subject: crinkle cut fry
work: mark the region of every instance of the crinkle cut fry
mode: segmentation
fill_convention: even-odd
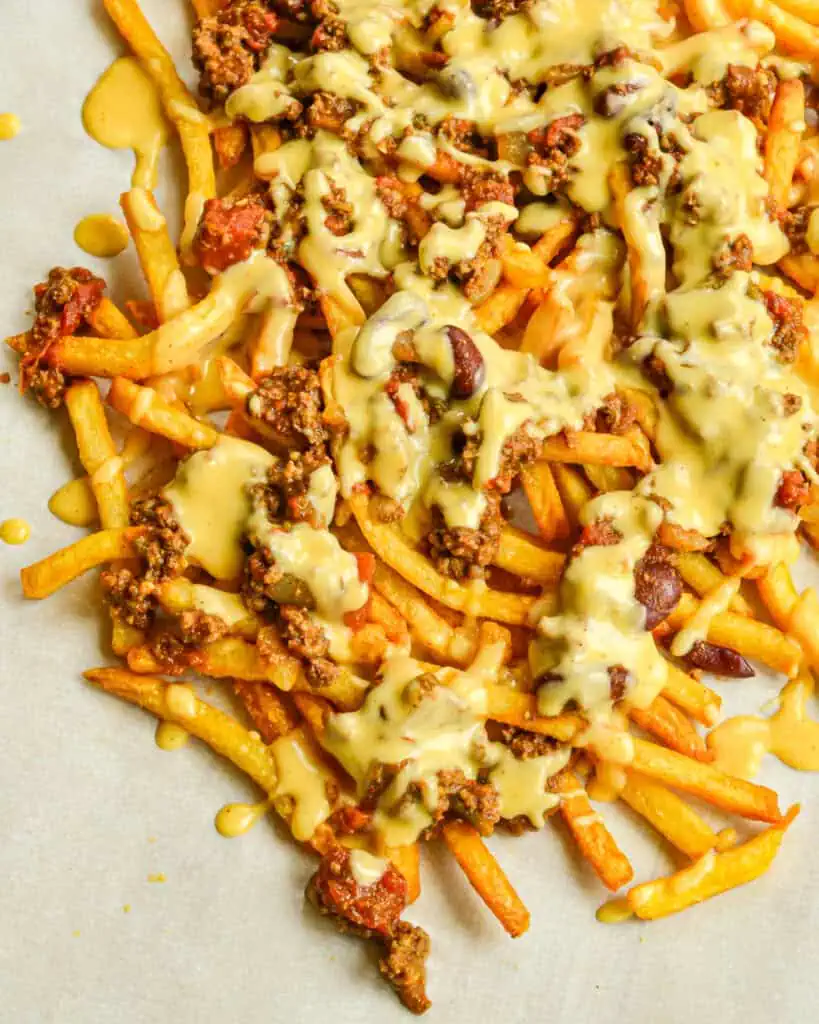
[[[474,827],[465,821],[453,820],[445,823],[442,828],[442,837],[472,886],[511,937],[518,937],[529,928],[530,914],[499,864]]]
[[[158,88],[165,112],[179,134],[188,171],[188,192],[185,204],[185,223],[182,242],[183,253],[189,251],[205,201],[216,195],[216,183],[210,137],[210,123],[180,78],[169,54],[156,35],[135,0],[104,0],[105,7],[117,28]]]
[[[791,823],[799,812],[799,805],[794,805],[780,821],[743,844],[721,852],[709,851],[691,865],[670,876],[643,883],[632,888],[627,895],[628,906],[642,920],[653,920],[682,910],[726,891],[754,880],[768,870]]]
[[[633,879],[633,869],[628,859],[618,846],[606,827],[600,815],[594,811],[580,780],[572,771],[557,775],[555,781],[561,798],[559,808],[562,817],[583,855],[605,886],[614,892]]]

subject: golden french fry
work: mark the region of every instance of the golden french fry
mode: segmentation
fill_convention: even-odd
[[[561,815],[583,855],[605,886],[613,892],[629,883],[633,877],[633,869],[628,859],[619,848],[598,813],[594,811],[578,777],[572,772],[565,772],[558,776],[556,782],[561,798],[559,807]]]
[[[48,556],[39,562],[22,569],[20,575],[24,595],[31,599],[41,599],[49,596],[90,569],[110,562],[135,556],[133,541],[144,532],[144,527],[102,530],[83,538],[75,543]]]
[[[623,435],[604,434],[587,432],[575,432],[565,437],[558,436],[546,439],[543,443],[540,457],[548,461],[584,464],[594,464],[621,467],[633,467],[645,473],[651,468],[650,454],[631,437]]]
[[[756,580],[757,588],[766,608],[777,627],[786,632],[789,628],[792,614],[798,600],[798,595],[787,566],[783,563],[778,563],[767,568],[765,573]]]
[[[538,461],[524,466],[521,471],[521,481],[528,501],[542,539],[548,541],[566,539],[570,533],[570,524],[550,464],[544,461]]]
[[[108,426],[102,401],[96,383],[87,380],[74,382],[67,390],[65,402],[75,432],[81,463],[89,475],[90,485],[97,503],[100,523],[105,530],[128,526],[129,521],[128,500],[122,460],[118,455]]]
[[[407,881],[407,903],[411,904],[416,901],[421,892],[420,871],[420,851],[418,843],[397,847],[386,848],[385,854],[393,864],[401,873]]]
[[[778,265],[783,272],[801,288],[814,295],[819,289],[819,258],[809,250],[801,253],[790,253],[781,258]]]
[[[625,786],[620,795],[624,802],[645,819],[676,848],[686,856],[694,859],[703,855],[709,850],[714,848],[717,842],[717,834],[693,809],[671,790],[647,777],[629,772]]]
[[[544,586],[553,586],[558,582],[562,574],[566,556],[558,552],[548,550],[542,546],[530,535],[517,528],[507,525],[502,529],[499,547],[493,564],[520,577],[529,578]]]
[[[48,351],[48,362],[71,376],[92,376],[109,378],[121,375],[136,380],[147,378],[153,371],[153,348],[150,335],[123,340],[117,340],[104,337],[80,337],[72,335],[60,338]]]
[[[532,249],[523,243],[515,241],[510,235],[504,235],[501,244],[500,258],[503,269],[503,275],[507,282],[518,288],[524,289],[541,288],[546,286],[550,279],[550,271],[545,261]]]
[[[168,52],[157,37],[135,0],[104,0],[105,7],[117,28],[158,88],[165,113],[178,132],[188,171],[188,192],[185,204],[185,222],[182,244],[183,251],[189,251],[205,201],[217,194],[210,138],[210,123],[180,78]]]
[[[571,712],[552,717],[540,716],[537,710],[537,700],[535,695],[514,689],[501,683],[488,683],[486,687],[487,715],[489,719],[568,742],[586,727],[586,722],[581,715]]]
[[[629,716],[635,724],[645,731],[656,737],[664,744],[670,748],[697,760],[710,761],[712,756],[707,749],[703,738],[696,731],[691,723],[683,713],[664,697],[660,695],[646,708],[629,708]]]
[[[680,669],[670,661],[667,666],[668,672],[662,695],[697,721],[706,726],[713,726],[718,718],[722,702],[721,697],[712,690]]]
[[[191,303],[185,279],[180,269],[175,248],[168,233],[167,223],[150,191],[136,187],[122,194],[120,202],[155,309],[160,322],[165,322],[189,307]]]
[[[198,420],[171,404],[152,388],[140,386],[123,377],[117,377],[112,382],[108,395],[109,404],[123,414],[135,425],[192,449],[204,449],[213,447],[219,439],[219,432],[208,424]]]
[[[805,99],[804,86],[799,78],[779,82],[771,110],[765,142],[764,155],[764,175],[768,183],[770,195],[780,212],[787,209],[792,180],[799,160],[801,139],[805,129]]]
[[[625,163],[617,163],[609,175],[609,184],[613,195],[617,222],[624,236],[627,246],[631,293],[631,325],[638,331],[648,308],[664,294],[666,269],[665,250],[660,230],[660,223],[654,207],[641,191],[632,189],[629,169]]]
[[[274,796],[278,780],[274,761],[267,747],[258,736],[247,730],[237,721],[218,709],[200,700],[189,686],[173,683],[115,668],[100,668],[86,671],[85,678],[106,691],[141,707],[162,719],[178,725],[207,744],[216,752],[232,762],[270,796]]]
[[[629,766],[634,771],[658,780],[672,787],[693,794],[714,805],[752,820],[777,822],[781,820],[776,793],[768,788],[728,775],[709,765],[647,741],[634,737],[634,756]]]
[[[503,327],[512,321],[522,307],[527,295],[527,290],[510,284],[502,284],[482,303],[474,309],[474,314],[479,327],[488,334],[494,335]]]
[[[448,821],[443,825],[442,838],[454,856],[470,883],[510,936],[518,937],[529,928],[530,914],[495,858],[491,853],[474,827],[463,821]]]
[[[723,0],[683,0],[683,5],[687,19],[695,32],[705,32],[729,24],[730,19],[724,7]]]
[[[702,597],[706,595],[725,583],[728,578],[704,554],[697,552],[678,552],[674,557],[674,564],[684,581]],[[753,614],[751,606],[743,596],[738,593],[731,599],[730,608],[737,613],[748,616]]]
[[[670,876],[641,884],[630,890],[627,896],[629,906],[638,917],[645,920],[652,920],[678,912],[711,897],[754,880],[769,868],[778,850],[787,828],[799,812],[799,805],[794,805],[780,823],[764,831],[747,842],[722,852],[708,851],[693,864]]]
[[[735,649],[745,656],[758,660],[790,677],[794,676],[798,670],[802,655],[799,645],[790,637],[772,626],[733,612],[721,612],[712,617],[709,624],[707,637],[710,642]],[[696,599],[686,593],[665,622],[672,631],[681,628],[697,608]]]
[[[91,327],[103,338],[126,340],[136,338],[138,334],[131,323],[113,302],[104,296],[95,309],[87,314],[86,318]]]
[[[217,126],[213,132],[212,137],[218,165],[221,169],[226,170],[233,168],[240,162],[248,146],[249,136],[247,125],[240,122]],[[204,4],[212,2],[212,0],[198,0]]]
[[[749,18],[761,22],[773,31],[780,46],[787,52],[816,59],[819,55],[819,31],[807,22],[783,9],[771,0],[723,0],[727,12],[735,18]]]
[[[577,529],[579,525],[579,517],[583,508],[594,495],[593,489],[589,483],[578,470],[573,467],[556,462],[551,468],[559,494],[572,529]]]

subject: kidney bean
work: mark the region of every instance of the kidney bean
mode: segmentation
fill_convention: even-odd
[[[457,400],[465,400],[473,396],[483,384],[486,374],[486,367],[481,353],[469,335],[457,326],[448,326],[446,330],[451,346],[454,364],[454,374],[450,391],[451,397]]]
[[[734,649],[714,644],[702,640],[696,642],[685,656],[684,660],[688,666],[701,669],[722,676],[736,678],[748,678],[755,675],[754,669],[742,655]]]
[[[635,597],[646,609],[645,629],[652,630],[670,614],[679,602],[682,592],[682,581],[677,571],[670,563],[663,561],[641,559],[635,568]]]

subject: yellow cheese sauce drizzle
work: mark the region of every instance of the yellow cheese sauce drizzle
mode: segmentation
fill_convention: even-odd
[[[22,126],[19,118],[14,113],[2,113],[0,116],[0,141],[9,141],[15,138],[19,133]]]
[[[90,255],[100,258],[109,258],[115,256],[124,251],[128,244],[130,237],[126,225],[107,214],[93,214],[85,217],[77,224],[74,233],[74,240],[78,247]]]
[[[9,545],[22,545],[30,538],[31,530],[29,523],[24,519],[15,517],[4,521],[0,525],[0,540]]]
[[[136,162],[132,180],[133,186],[149,189],[156,188],[159,155],[169,136],[169,127],[164,116],[156,87],[134,57],[124,57],[118,59],[104,72],[87,97],[82,112],[83,124],[88,134],[101,145],[114,149],[130,149],[134,151]]]

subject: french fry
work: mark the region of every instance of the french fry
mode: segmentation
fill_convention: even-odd
[[[191,449],[205,449],[213,447],[219,439],[219,433],[208,424],[198,420],[166,401],[156,390],[138,385],[123,377],[117,377],[112,382],[108,395],[109,404],[136,425]]]
[[[369,514],[369,500],[365,494],[358,493],[351,496],[350,501],[359,526],[369,544],[383,562],[392,568],[420,590],[448,607],[471,614],[513,624],[526,624],[533,599],[528,596],[497,591],[489,588],[476,589],[440,575],[426,557],[410,547],[400,532],[390,525],[376,522]]]
[[[798,595],[787,566],[782,562],[768,567],[765,573],[757,579],[756,583],[758,590],[767,610],[777,627],[786,632],[789,628],[793,612],[798,600]]]
[[[706,726],[713,726],[718,718],[722,701],[718,694],[673,664],[669,662],[667,676],[662,695],[697,721]]]
[[[158,88],[165,113],[176,128],[181,142],[188,171],[188,192],[185,204],[185,221],[182,239],[183,252],[189,251],[205,202],[217,194],[210,138],[210,123],[180,78],[169,54],[156,35],[135,0],[104,0],[105,7],[117,28]]]
[[[684,714],[660,694],[647,708],[629,708],[629,717],[639,727],[657,738],[666,746],[695,760],[710,761],[712,756],[706,747],[704,739],[696,731]]]
[[[544,549],[532,536],[517,528],[507,525],[502,528],[499,547],[492,564],[514,574],[531,579],[544,586],[554,586],[559,580],[562,574],[566,558],[561,553]]]
[[[191,0],[192,5],[196,14],[199,19],[210,16],[218,12],[225,4],[225,0]]]
[[[81,462],[88,475],[99,512],[99,519],[104,530],[125,527],[129,524],[128,499],[122,461],[118,455],[109,430],[98,388],[93,381],[76,381],[68,389],[66,395],[66,406],[75,432]]]
[[[397,643],[402,643],[408,634],[407,622],[392,605],[389,601],[376,592],[371,592],[369,603],[369,613],[371,621],[380,625],[389,639]]]
[[[776,793],[765,787],[730,776],[709,765],[641,739],[633,737],[634,755],[630,769],[696,796],[723,809],[749,819],[776,823],[781,820]]]
[[[578,229],[578,220],[574,214],[569,213],[560,221],[545,232],[532,248],[534,253],[547,265],[557,256],[572,239]]]
[[[142,527],[129,527],[98,531],[48,556],[42,560],[22,569],[20,575],[24,595],[31,599],[44,599],[94,567],[118,560],[134,557],[136,553],[132,542],[146,531]]]
[[[581,853],[607,888],[614,892],[633,879],[633,869],[628,859],[619,848],[600,817],[594,810],[577,776],[572,772],[564,772],[555,779],[561,798],[559,807],[561,816],[569,829]]]
[[[665,253],[658,216],[641,191],[632,189],[629,170],[625,163],[617,163],[608,178],[614,201],[617,221],[626,241],[630,274],[631,296],[631,322],[634,329],[638,331],[647,310],[665,293]]]
[[[594,487],[601,493],[607,493],[619,490],[632,490],[636,481],[628,468],[603,465],[588,464],[583,467],[585,474]]]
[[[448,821],[443,826],[442,837],[472,886],[511,937],[518,937],[529,928],[530,914],[511,884],[506,875],[473,826],[463,821]]]
[[[628,903],[635,915],[644,920],[653,920],[682,910],[728,890],[752,881],[768,870],[790,824],[800,811],[796,804],[781,821],[743,844],[719,853],[714,851],[707,852],[693,864],[670,876],[641,884],[631,889],[627,895]]]
[[[726,11],[735,18],[749,18],[761,22],[773,31],[782,49],[790,53],[815,59],[819,56],[819,31],[807,22],[787,12],[771,0],[724,0]]]
[[[503,269],[503,275],[507,282],[518,288],[524,289],[541,288],[546,286],[550,279],[550,271],[545,261],[532,249],[523,243],[517,242],[509,235],[504,235],[501,242],[500,257]]]
[[[702,856],[717,844],[717,834],[694,810],[671,790],[647,777],[628,772],[626,784],[620,795],[624,802],[647,821],[677,849],[686,856],[695,859]]]
[[[674,564],[685,583],[703,597],[725,583],[728,577],[703,554],[696,552],[678,552],[674,558]],[[730,609],[738,614],[749,616],[754,614],[748,601],[738,592],[731,600]]]
[[[276,367],[286,366],[290,354],[298,312],[295,307],[281,307],[271,304],[267,310],[261,315],[257,329],[250,343],[251,370],[253,379],[258,380],[267,375]]]
[[[151,192],[141,188],[133,188],[121,196],[120,203],[137,252],[138,259],[160,322],[166,322],[189,307],[191,303],[185,279],[180,269],[175,248],[169,236],[166,220],[161,213]]]
[[[573,467],[556,463],[551,468],[562,503],[572,529],[578,529],[580,514],[583,508],[594,495],[594,491],[588,481]]]
[[[605,465],[619,467],[633,467],[645,473],[651,468],[650,456],[633,438],[623,435],[605,434],[582,431],[572,433],[565,437],[561,436],[550,437],[543,442],[540,457],[551,462],[558,462]]]
[[[807,251],[800,253],[789,253],[780,259],[778,266],[785,274],[801,288],[810,293],[815,295],[819,288],[819,259],[811,252]]]
[[[814,0],[777,0],[777,5],[787,12],[805,20],[815,26],[819,26],[819,4]]]
[[[695,32],[704,32],[730,24],[730,19],[724,8],[723,0],[682,0],[686,16],[691,26]]]
[[[571,741],[587,724],[581,715],[571,712],[552,717],[540,716],[537,710],[537,699],[535,695],[521,691],[500,683],[488,683],[486,687],[487,715],[489,719],[566,742]]]
[[[769,192],[779,211],[784,212],[788,206],[788,200],[794,173],[798,164],[801,139],[805,129],[805,99],[804,86],[799,78],[779,82],[769,119],[764,152],[764,176],[769,186]]]
[[[527,291],[510,284],[502,284],[482,303],[474,309],[474,314],[479,327],[489,335],[494,335],[503,327],[512,321],[522,307],[527,295]]]
[[[570,533],[570,525],[550,464],[544,461],[537,461],[524,466],[521,471],[521,481],[541,537],[546,542],[566,539]]]
[[[234,691],[248,715],[254,727],[266,744],[271,744],[278,738],[292,731],[298,724],[298,715],[288,705],[285,697],[274,689],[262,683],[243,680],[235,680]]]
[[[407,881],[407,904],[415,903],[421,892],[420,870],[420,851],[418,843],[413,844],[397,847],[386,848],[384,852],[387,857],[401,873]]]
[[[118,668],[97,668],[84,673],[86,679],[104,690],[141,707],[163,720],[179,725],[191,734],[207,743],[214,751],[232,762],[270,796],[274,796],[278,780],[274,761],[262,740],[246,729],[237,721],[218,709],[200,700],[188,686],[166,682],[149,676],[140,676]]]
[[[136,338],[137,333],[131,323],[111,300],[103,296],[96,308],[87,314],[86,318],[90,326],[101,336],[105,338],[125,340]]]
[[[138,380],[146,378],[154,372],[152,334],[119,341],[103,337],[80,337],[72,335],[60,338],[49,350],[47,361],[71,376],[92,376],[108,378],[122,376]]]

